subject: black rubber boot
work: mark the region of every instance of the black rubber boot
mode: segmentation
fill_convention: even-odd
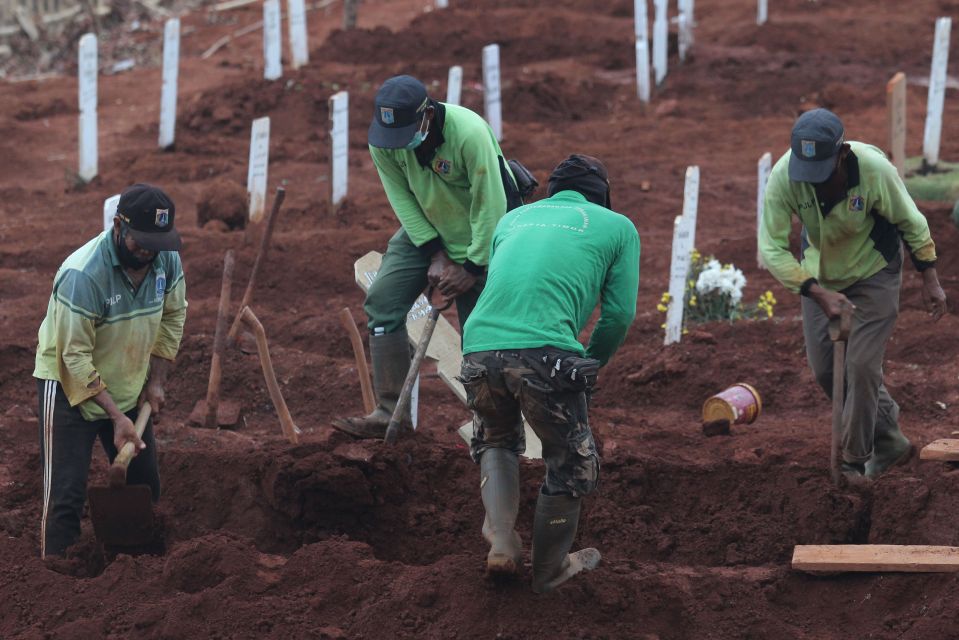
[[[518,574],[522,561],[522,544],[520,536],[514,529],[519,507],[519,464],[517,455],[510,450],[499,448],[493,448],[484,452],[480,460],[481,480],[480,484],[482,499],[486,512],[482,533],[491,546],[487,559],[487,572],[492,576],[506,576]]]
[[[586,548],[574,553],[568,553],[576,534],[580,512],[581,499],[566,495],[550,496],[540,493],[537,502],[534,522],[532,552],[532,567],[533,571],[532,590],[537,593],[548,593],[581,571],[594,569],[600,564],[601,553],[595,548]]]
[[[404,326],[400,331],[383,335],[370,335],[369,341],[372,367],[373,386],[378,406],[366,417],[352,417],[333,420],[333,424],[335,428],[360,438],[383,438],[396,405],[409,368],[411,359],[407,332]],[[411,420],[408,412],[404,419],[404,425],[411,426]]]
[[[913,452],[913,447],[910,441],[902,433],[897,424],[889,425],[881,422],[877,427],[874,443],[874,449],[872,457],[865,464],[865,476],[869,478],[876,478],[895,465],[903,463],[909,460]]]

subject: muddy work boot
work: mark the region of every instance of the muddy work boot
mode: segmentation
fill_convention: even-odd
[[[911,443],[897,427],[883,431],[877,430],[872,457],[865,464],[865,476],[869,478],[876,478],[892,467],[905,462],[910,459],[914,449]]]
[[[404,326],[400,331],[383,335],[370,335],[369,341],[372,365],[373,384],[377,405],[373,412],[364,417],[353,417],[337,419],[332,422],[335,428],[360,438],[383,438],[399,398],[410,364],[410,354],[408,342],[408,335]],[[403,420],[403,426],[408,428],[412,425],[408,411]]]
[[[532,567],[533,571],[532,590],[536,593],[548,593],[581,571],[594,569],[600,564],[601,553],[595,548],[586,548],[573,553],[568,553],[576,534],[580,512],[581,499],[565,495],[550,496],[540,493],[537,501],[533,532],[532,555]]]
[[[514,529],[519,507],[519,464],[517,455],[510,450],[498,448],[493,448],[484,452],[480,459],[482,499],[486,512],[482,533],[491,546],[487,559],[487,573],[492,577],[517,575],[522,562],[522,544],[520,536]]]

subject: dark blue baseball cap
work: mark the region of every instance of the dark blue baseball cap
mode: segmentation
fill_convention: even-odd
[[[832,112],[823,108],[817,108],[803,113],[796,121],[791,134],[791,153],[788,166],[789,179],[796,182],[821,183],[827,180],[835,168],[835,159],[841,148],[844,140],[844,128],[840,119]]]
[[[430,102],[425,86],[417,79],[408,75],[399,75],[386,80],[378,91],[375,98],[373,118],[368,131],[368,143],[375,147],[394,149],[405,147],[412,139],[422,120],[423,114]]]

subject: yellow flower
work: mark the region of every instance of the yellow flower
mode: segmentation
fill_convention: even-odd
[[[664,322],[662,325],[661,323],[661,328],[664,329],[666,328],[666,324]]]
[[[665,291],[662,295],[661,300],[662,303],[667,303],[670,301],[671,297],[669,293]]]
[[[684,327],[682,331],[682,335],[687,335],[689,333],[688,329]]]
[[[661,303],[657,305],[657,309],[658,311],[663,313],[667,312],[668,308],[667,306]]]
[[[767,308],[766,310],[767,314],[767,318],[769,318],[773,317],[773,312],[772,308]]]
[[[693,307],[695,307],[697,303],[697,297],[694,295],[690,297],[689,305]]]
[[[698,262],[701,258],[702,257],[699,251],[695,248],[693,248],[691,252],[690,257],[693,262]]]
[[[693,280],[689,280],[688,283],[688,288],[691,289],[695,287],[695,281]]]

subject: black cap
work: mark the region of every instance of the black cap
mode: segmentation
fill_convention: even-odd
[[[181,239],[174,226],[175,206],[171,198],[159,188],[148,184],[138,183],[125,189],[121,194],[117,209],[117,215],[130,229],[129,233],[141,248],[151,251],[179,251],[182,245]]]
[[[375,98],[373,119],[368,130],[368,143],[375,147],[394,149],[405,147],[412,139],[422,119],[422,115],[429,103],[429,99],[425,86],[417,79],[408,75],[399,75],[386,80],[378,91]]]
[[[573,154],[559,164],[553,171],[548,179],[547,192],[550,197],[561,190],[573,190],[582,194],[591,202],[607,208],[611,208],[608,172],[604,164],[597,158],[583,154]]]
[[[797,119],[791,134],[791,153],[788,166],[789,179],[796,182],[821,183],[827,180],[835,168],[835,158],[841,148],[844,138],[844,130],[841,120],[832,112],[823,108],[817,108],[804,113]]]

